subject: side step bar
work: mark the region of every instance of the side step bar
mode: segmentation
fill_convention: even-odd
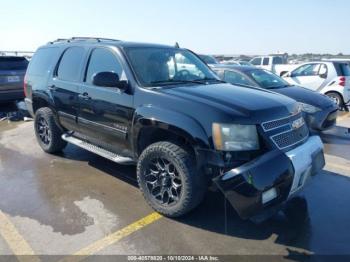
[[[69,134],[62,134],[62,139],[68,142],[86,150],[101,156],[119,164],[134,164],[135,162],[130,158],[121,156],[95,145],[91,144],[88,142],[84,141]]]

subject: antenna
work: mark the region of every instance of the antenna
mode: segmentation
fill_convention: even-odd
[[[177,41],[175,44],[175,48],[180,48],[179,43]]]

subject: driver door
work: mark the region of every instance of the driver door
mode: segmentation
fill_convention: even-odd
[[[284,78],[292,84],[299,85],[315,91],[316,91],[322,86],[325,81],[327,77],[327,67],[325,64],[317,63],[313,63],[309,64],[306,64],[294,70],[289,77]]]
[[[124,156],[132,156],[130,145],[128,139],[131,129],[131,125],[133,113],[133,95],[115,87],[103,87],[94,85],[92,79],[97,73],[104,72],[113,72],[118,74],[120,80],[127,80],[124,70],[117,53],[111,49],[103,47],[99,47],[92,50],[91,51],[85,72],[84,80],[80,87],[81,93],[79,96],[79,108],[78,121],[81,132],[89,141],[102,147],[108,150]]]

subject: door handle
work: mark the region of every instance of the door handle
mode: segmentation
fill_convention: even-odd
[[[54,85],[50,85],[49,87],[48,85],[49,90],[54,91],[55,91],[59,88]]]
[[[85,100],[89,100],[92,98],[88,95],[89,94],[85,92],[83,93],[78,95],[79,98]]]

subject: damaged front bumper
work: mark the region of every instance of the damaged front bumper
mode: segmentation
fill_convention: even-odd
[[[286,153],[282,151],[278,150],[271,151],[237,168],[235,168],[213,179],[215,183],[235,209],[242,219],[246,219],[270,208],[273,208],[281,204],[298,191],[303,188],[308,177],[314,175],[324,167],[325,163],[323,151],[323,144],[318,136],[311,136],[305,143],[294,149]]]

